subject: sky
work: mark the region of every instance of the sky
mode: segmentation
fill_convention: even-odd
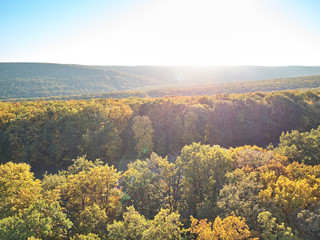
[[[320,0],[314,0],[53,0],[0,0],[0,62],[36,62],[59,63],[91,65],[244,65],[267,66],[311,65],[320,66]]]

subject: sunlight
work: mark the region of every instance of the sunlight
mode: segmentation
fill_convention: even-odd
[[[185,1],[179,0],[175,1],[168,1],[156,2],[148,6],[138,15],[132,17],[128,27],[128,22],[124,21],[117,29],[118,34],[120,29],[126,29],[121,39],[128,39],[128,35],[131,35],[126,51],[133,53],[134,59],[128,59],[129,62],[142,62],[146,59],[156,65],[222,65],[253,64],[262,60],[268,64],[274,61],[274,51],[277,47],[279,40],[275,41],[275,33],[279,36],[283,35],[276,26],[281,25],[281,22],[274,23],[273,19],[261,13],[262,8],[257,1],[251,0],[237,1],[239,0],[213,1],[205,0],[197,1]]]
[[[70,38],[66,37],[62,40],[67,47],[65,51],[66,55],[80,58],[93,59],[104,64],[150,65],[217,65],[234,64],[240,60],[245,63],[242,58],[251,54],[252,43],[246,39],[254,38],[251,31],[252,27],[256,28],[253,20],[256,16],[254,10],[255,0],[247,0],[239,1],[235,0],[215,1],[210,0],[190,1],[177,0],[173,1],[165,0],[163,1],[153,1],[134,11],[123,13],[113,22],[106,21],[104,25],[85,26],[81,35],[76,33],[70,34]],[[48,50],[58,58],[59,52],[52,46]],[[77,50],[81,48],[81,53]]]
[[[147,55],[153,53],[157,57],[156,64],[180,64],[191,65],[215,64],[228,63],[230,56],[229,52],[239,51],[239,47],[248,50],[250,42],[246,43],[239,36],[250,33],[249,28],[252,24],[252,20],[254,17],[254,1],[250,0],[238,1],[234,0],[220,1],[210,1],[206,0],[198,1],[167,1],[157,2],[145,9],[144,14],[136,16],[130,27],[137,34],[143,36],[136,39],[138,41],[130,44],[135,45],[144,44],[141,48],[140,56]],[[130,39],[135,42],[135,37]],[[146,37],[146,29],[149,33]],[[143,49],[147,48],[147,52]],[[152,62],[156,61],[152,58]]]
[[[47,52],[54,62],[61,62],[61,51],[65,63],[71,63],[81,60],[88,64],[113,65],[284,65],[294,65],[301,59],[311,63],[317,61],[317,52],[320,50],[316,42],[318,38],[306,33],[306,30],[301,27],[291,25],[282,12],[274,10],[271,5],[255,0],[226,0],[222,1],[212,0],[169,0],[157,1],[153,0],[114,15],[111,22],[108,16],[98,18],[81,26],[81,28],[63,35],[60,39],[53,39],[51,45],[37,53],[34,58],[39,59],[44,58],[42,52]]]

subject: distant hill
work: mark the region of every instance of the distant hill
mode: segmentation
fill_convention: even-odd
[[[132,96],[155,96],[172,95],[176,94],[181,95],[197,94],[201,93],[206,94],[237,92],[247,92],[256,89],[255,91],[268,91],[301,88],[307,88],[301,81],[305,81],[306,78],[291,80],[296,77],[316,75],[320,75],[320,67],[305,67],[301,66],[279,67],[232,66],[220,67],[185,67],[163,66],[92,66],[57,64],[39,63],[0,63],[0,99],[3,100],[25,98],[45,98],[81,95],[90,96],[98,96],[109,95],[115,97],[119,95]],[[267,83],[260,84],[256,82],[248,84],[244,87],[237,84],[244,81],[273,79],[290,78],[279,82]],[[308,77],[308,86],[313,87],[318,87],[319,76]]]
[[[107,70],[89,66],[54,64],[38,63],[0,63],[0,99],[21,98],[47,97],[84,94],[102,92],[109,92],[144,88],[150,86],[158,86],[162,84],[159,80],[146,76],[139,76],[132,73],[128,73],[115,70]]]
[[[216,83],[206,83],[198,85],[188,85],[183,87],[171,88],[162,88],[150,90],[144,93],[149,97],[178,96],[208,95],[221,94],[237,94],[255,92],[267,92],[288,90],[305,89],[315,89],[320,88],[320,75],[313,76],[309,76],[289,78],[272,79],[266,80],[251,81],[247,81]]]
[[[315,76],[309,76],[292,78],[274,79],[269,80],[249,81],[237,82],[215,83],[197,84],[183,86],[175,85],[170,85],[170,87],[158,88],[159,89],[143,90],[119,91],[95,93],[76,95],[72,95],[56,97],[37,98],[19,99],[10,99],[14,101],[17,100],[67,100],[107,98],[124,98],[135,97],[142,98],[153,97],[176,96],[214,95],[217,94],[237,94],[255,92],[268,92],[290,90],[295,90],[308,89],[319,90],[320,86],[320,74]]]
[[[178,82],[183,83],[204,83],[231,82],[272,79],[307,76],[320,75],[320,67],[293,66],[281,67],[248,66],[187,66],[183,67],[167,66],[119,66],[115,67],[109,66],[98,66],[101,68],[108,70],[116,70],[129,73],[151,77],[168,83],[174,83]]]
[[[172,96],[186,96],[205,95],[228,94],[236,94],[258,92],[268,92],[290,90],[307,90],[311,89],[319,91],[320,89],[320,75],[310,76],[291,78],[276,79],[266,80],[252,81],[234,82],[216,83],[190,84],[185,86],[181,86],[177,84],[161,88],[161,87],[148,90],[134,90],[120,91],[106,92],[61,96],[36,98],[13,98],[7,100],[14,101],[19,101],[26,100],[30,101],[39,100],[69,100],[107,98],[126,98],[135,97],[142,98]]]

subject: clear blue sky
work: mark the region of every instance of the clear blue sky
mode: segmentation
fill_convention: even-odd
[[[43,62],[66,63],[96,65],[320,65],[320,0],[314,0],[129,0],[4,0],[0,0],[0,62]]]

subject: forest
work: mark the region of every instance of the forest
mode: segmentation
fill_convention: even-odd
[[[290,90],[290,91],[192,96],[179,96],[109,99],[29,101],[0,102],[0,239],[70,239],[75,240],[134,239],[191,239],[208,240],[247,239],[279,239],[283,240],[308,239],[320,239],[320,126],[320,92],[312,90]]]
[[[303,88],[316,88],[320,86],[320,67],[295,66],[285,67],[234,66],[208,66],[204,67],[180,66],[94,66],[63,64],[39,63],[15,63],[5,62],[0,64],[0,100],[35,100],[39,98],[49,100],[58,98],[63,100],[70,99],[111,98],[144,97],[161,97],[167,95],[210,95],[220,93],[243,93],[248,92],[285,90]]]
[[[309,76],[290,78],[273,79],[252,81],[228,82],[214,83],[192,84],[169,85],[160,87],[160,86],[147,90],[131,90],[121,91],[105,92],[84,94],[63,96],[45,97],[12,98],[6,101],[19,101],[23,100],[27,101],[52,100],[84,100],[102,98],[128,98],[132,97],[145,98],[154,97],[177,96],[193,96],[200,95],[198,96],[218,94],[234,94],[256,92],[269,92],[289,90],[313,89],[313,91],[318,90],[320,86],[320,75],[313,76]]]

